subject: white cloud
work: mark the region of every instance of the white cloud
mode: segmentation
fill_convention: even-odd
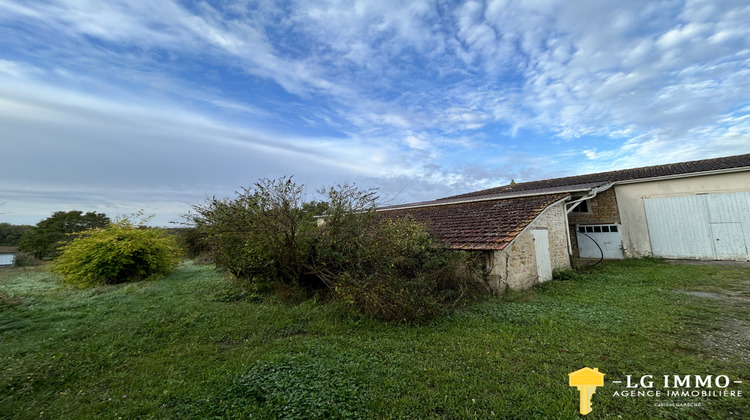
[[[290,92],[304,97],[321,93],[354,108],[339,115],[358,114],[351,122],[360,125],[386,125],[407,129],[404,119],[387,116],[409,114],[403,102],[383,94],[395,92],[417,68],[407,60],[417,56],[434,58],[432,71],[441,76],[479,67],[486,73],[479,82],[464,77],[454,87],[465,90],[480,89],[485,97],[480,103],[467,104],[465,96],[449,96],[453,86],[438,87],[433,96],[442,99],[424,102],[430,114],[450,113],[449,108],[476,108],[485,115],[499,105],[494,99],[512,94],[515,86],[493,80],[523,70],[523,101],[506,105],[504,113],[462,126],[474,130],[494,120],[514,125],[541,124],[568,138],[619,130],[626,126],[648,130],[654,126],[655,111],[674,108],[674,102],[697,104],[703,94],[693,88],[704,81],[723,76],[717,66],[731,65],[730,72],[745,66],[747,58],[732,59],[726,45],[750,40],[743,18],[748,16],[747,7],[710,7],[711,3],[690,2],[682,9],[670,9],[670,3],[644,2],[523,2],[493,1],[486,5],[474,0],[456,6],[455,13],[442,13],[432,2],[350,2],[294,3],[287,8],[234,6],[232,19],[227,19],[227,10],[200,2],[194,11],[174,3],[109,2],[105,4],[70,1],[55,3],[51,6],[3,4],[6,13],[23,15],[63,29],[75,37],[86,35],[143,47],[164,48],[186,54],[208,54],[239,61],[248,73],[274,80]],[[268,34],[273,26],[292,33],[299,47]],[[748,86],[736,78],[734,84],[722,86],[716,97]],[[710,60],[692,75],[681,74],[678,70],[695,66],[695,60]],[[408,118],[410,130],[418,118]],[[277,20],[287,11],[293,12],[284,19]],[[422,124],[437,123],[423,118]]]
[[[0,119],[27,144],[67,158],[84,171],[67,173],[52,181],[86,184],[82,172],[103,170],[100,181],[114,185],[117,177],[134,161],[145,167],[134,178],[169,168],[162,187],[176,183],[235,184],[242,174],[303,172],[315,179],[330,178],[335,173],[371,179],[387,176],[392,184],[408,178],[434,189],[470,188],[503,179],[498,170],[518,178],[555,173],[571,160],[570,149],[591,164],[576,171],[744,152],[750,142],[746,110],[750,88],[750,7],[741,1],[517,1],[509,0],[444,2],[380,0],[262,2],[85,2],[70,0],[22,3],[0,0],[0,33],[7,47],[0,57],[0,76],[5,77],[0,98]],[[534,154],[519,136],[530,132],[548,140]],[[94,166],[87,159],[104,159],[108,165]],[[64,145],[50,140],[51,134],[65,140]],[[179,161],[191,162],[191,168],[180,168]]]
[[[356,179],[408,174],[413,171],[394,150],[389,151],[354,139],[343,140],[284,136],[283,140],[271,132],[261,132],[244,127],[227,125],[168,103],[128,103],[119,98],[103,98],[36,83],[20,83],[17,79],[10,83],[0,80],[0,123],[7,135],[3,150],[5,162],[0,168],[0,189],[8,202],[8,210],[28,217],[56,210],[49,202],[74,203],[92,208],[127,209],[134,211],[150,202],[147,209],[156,206],[166,213],[177,207],[187,209],[189,205],[213,194],[229,194],[241,185],[248,185],[259,177],[274,177],[291,174],[314,187],[331,182],[343,174]],[[31,213],[19,210],[33,206],[28,200],[37,201],[38,209]],[[18,174],[24,174],[22,183],[17,178]],[[175,217],[174,213],[159,217]]]
[[[18,77],[25,77],[30,74],[39,73],[38,69],[23,63],[0,59],[0,73],[1,73],[7,76]]]

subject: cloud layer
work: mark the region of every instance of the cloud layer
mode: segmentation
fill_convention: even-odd
[[[742,1],[464,1],[398,1],[106,2],[50,1],[25,3],[0,1],[0,126],[7,165],[0,166],[0,186],[9,220],[33,222],[62,206],[112,209],[149,208],[166,220],[205,195],[225,195],[257,178],[291,174],[312,187],[348,180],[379,187],[388,199],[402,201],[428,199],[506,182],[749,152],[750,143],[750,6]]]

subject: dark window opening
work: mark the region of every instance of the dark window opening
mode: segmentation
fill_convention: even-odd
[[[571,211],[574,213],[587,213],[589,212],[587,202],[588,204],[588,200],[585,200],[581,202]]]
[[[614,233],[618,232],[619,228],[615,225],[593,225],[589,226],[578,226],[578,232],[587,233]]]

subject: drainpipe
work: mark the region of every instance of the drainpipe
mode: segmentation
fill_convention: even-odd
[[[611,188],[614,183],[609,183],[593,189],[589,191],[588,195],[576,200],[566,204],[565,222],[567,227],[567,235],[569,256],[572,256],[572,242],[569,228],[568,215],[571,211],[577,207],[581,202],[594,198],[597,194]]]
[[[566,236],[568,245],[569,259],[572,257],[572,246],[571,235],[570,233],[568,215],[569,211],[565,211],[565,216]]]

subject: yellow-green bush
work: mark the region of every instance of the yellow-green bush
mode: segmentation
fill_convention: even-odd
[[[111,284],[146,279],[168,274],[181,260],[180,250],[173,237],[167,234],[166,230],[137,226],[126,219],[111,224],[107,227],[88,230],[63,248],[59,257],[55,260],[52,271],[62,276],[64,282],[80,287],[89,287],[104,284]]]

